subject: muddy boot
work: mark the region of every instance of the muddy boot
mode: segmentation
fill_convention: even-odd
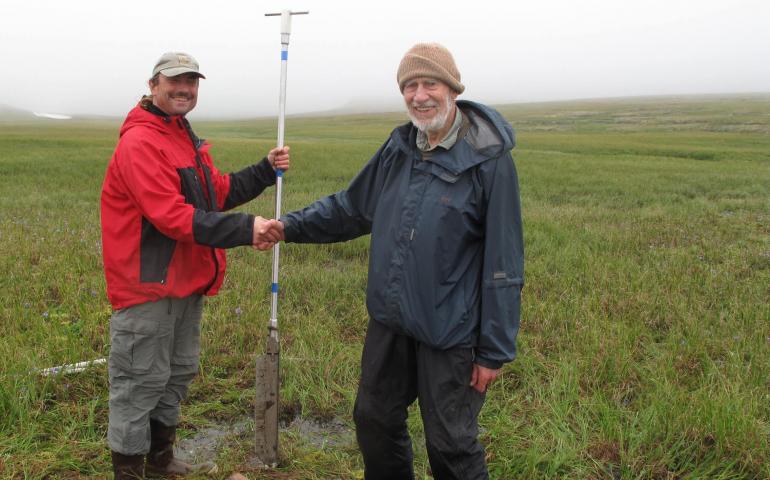
[[[176,477],[183,476],[194,473],[216,473],[216,465],[212,462],[192,465],[175,458],[173,454],[173,445],[175,441],[176,433],[176,426],[166,426],[154,420],[150,420],[151,432],[151,442],[150,451],[147,455],[147,459],[146,472],[148,477]]]
[[[114,451],[112,451],[112,461],[115,480],[129,480],[144,479],[145,455],[124,455]]]

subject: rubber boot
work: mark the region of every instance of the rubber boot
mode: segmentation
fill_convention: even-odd
[[[145,455],[124,455],[114,451],[112,451],[112,460],[114,476],[115,480],[129,480],[144,479]]]
[[[212,462],[208,462],[201,464],[192,465],[175,458],[173,454],[173,447],[176,436],[176,426],[166,426],[159,422],[154,420],[150,420],[151,434],[151,444],[149,453],[147,455],[146,473],[148,477],[179,477],[194,473],[216,473],[216,465]]]

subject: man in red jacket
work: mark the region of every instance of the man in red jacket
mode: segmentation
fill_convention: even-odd
[[[243,213],[221,213],[255,198],[289,167],[289,147],[272,149],[264,160],[235,173],[221,174],[213,164],[209,152],[210,145],[194,134],[185,116],[196,106],[200,74],[197,61],[187,53],[165,53],[156,64],[148,84],[152,94],[144,97],[128,115],[120,131],[120,139],[106,172],[101,198],[102,243],[107,292],[114,311],[110,323],[111,348],[109,362],[110,389],[108,438],[116,478],[142,478],[146,468],[148,475],[184,475],[194,468],[172,456],[180,405],[198,368],[200,349],[200,322],[204,296],[215,296],[223,281],[226,264],[224,249],[244,245],[267,250],[279,239],[278,222]]]

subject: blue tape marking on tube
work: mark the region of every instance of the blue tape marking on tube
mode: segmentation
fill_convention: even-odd
[[[282,177],[283,175],[283,170],[279,169],[277,169],[276,172],[276,176],[278,177]]]
[[[287,60],[288,58],[288,51],[283,51],[282,49],[281,54],[281,60]]]
[[[272,287],[271,292],[274,293],[278,293],[278,283],[272,283]]]

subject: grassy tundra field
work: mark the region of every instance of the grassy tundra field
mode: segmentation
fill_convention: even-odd
[[[492,479],[768,479],[770,470],[770,95],[634,99],[501,106],[519,135],[515,156],[521,184],[527,262],[518,360],[507,366],[491,389],[480,421]],[[102,478],[111,475],[106,438],[108,381],[104,365],[77,374],[43,377],[35,369],[107,356],[109,307],[102,273],[98,206],[102,178],[117,137],[118,121],[0,121],[0,418],[0,478]],[[364,305],[368,237],[346,243],[321,246],[286,245],[282,250],[280,318],[282,337],[282,465],[275,471],[258,471],[251,465],[254,357],[262,351],[269,309],[271,255],[244,248],[229,252],[229,275],[220,296],[210,298],[204,315],[202,365],[182,412],[181,435],[191,455],[211,455],[219,462],[221,479],[238,470],[252,479],[361,479],[363,469],[352,432],[351,414],[367,317]],[[286,126],[294,164],[285,181],[284,210],[294,209],[343,187],[405,115],[381,115],[289,118]],[[209,139],[221,170],[235,170],[257,159],[275,142],[274,119],[231,122],[192,122],[199,135]],[[409,424],[415,440],[417,478],[431,478],[415,406]],[[267,216],[273,211],[272,190],[243,209]]]

